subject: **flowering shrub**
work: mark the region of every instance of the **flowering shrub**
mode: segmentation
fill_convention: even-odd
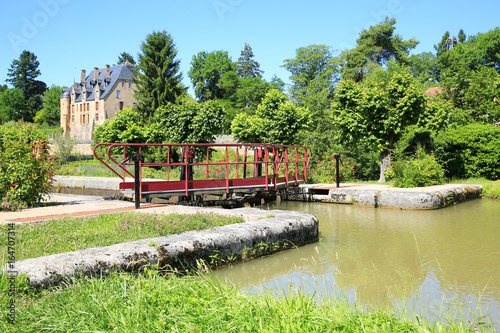
[[[49,193],[56,163],[53,157],[49,155],[46,141],[39,139],[42,135],[40,131],[33,125],[22,122],[18,122],[15,128],[7,131],[3,131],[0,140],[0,210],[16,210],[32,206],[41,200],[43,195]]]
[[[336,163],[335,156],[322,155],[321,159],[317,158],[311,165],[308,170],[307,175],[308,183],[332,183],[336,182]],[[341,161],[339,169],[340,177],[341,182],[345,182],[354,180],[356,175],[355,164],[349,162],[345,155],[341,155],[340,158]]]

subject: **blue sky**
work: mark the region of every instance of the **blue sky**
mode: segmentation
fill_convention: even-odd
[[[411,53],[434,52],[433,45],[438,43],[446,30],[455,36],[462,27],[467,35],[487,32],[500,25],[500,18],[498,0],[458,1],[453,2],[420,0],[331,1],[321,0],[300,1],[296,0],[209,0],[175,1],[168,0],[120,1],[33,0],[11,1],[2,0],[2,10],[0,14],[0,84],[4,84],[12,60],[18,59],[22,50],[28,50],[36,55],[40,63],[41,80],[50,86],[54,84],[68,86],[80,78],[80,69],[86,69],[87,73],[95,67],[103,68],[105,64],[115,64],[120,53],[125,51],[136,57],[141,43],[150,32],[165,30],[171,34],[177,47],[185,85],[192,86],[187,74],[193,56],[201,51],[226,50],[235,62],[246,42],[250,44],[267,80],[276,75],[288,83],[289,73],[281,67],[285,59],[294,58],[296,48],[317,44],[326,44],[339,51],[353,47],[360,31],[383,20],[387,16],[396,18],[396,31],[406,39],[414,37],[421,42]]]

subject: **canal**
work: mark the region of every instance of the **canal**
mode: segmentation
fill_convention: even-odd
[[[315,214],[320,220],[320,240],[316,243],[219,270],[217,274],[222,280],[227,281],[251,293],[272,292],[285,295],[298,289],[317,298],[345,296],[351,305],[364,309],[392,308],[398,311],[408,311],[413,319],[418,316],[430,321],[447,321],[453,318],[463,318],[477,322],[479,317],[490,314],[484,320],[492,322],[496,329],[500,329],[500,201],[479,199],[438,210],[401,210],[365,208],[354,205],[281,201],[267,205],[262,209],[276,209],[301,211]]]

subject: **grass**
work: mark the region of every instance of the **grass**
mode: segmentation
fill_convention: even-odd
[[[74,278],[66,284],[48,289],[36,290],[29,287],[22,276],[16,280],[19,293],[15,297],[16,324],[9,323],[8,310],[11,298],[6,297],[4,292],[0,298],[0,331],[5,332],[219,332],[478,332],[495,330],[487,324],[476,326],[469,322],[443,319],[443,322],[429,323],[410,312],[401,313],[394,310],[366,310],[360,303],[350,306],[346,294],[339,293],[320,299],[315,295],[306,294],[290,286],[287,295],[274,293],[268,290],[258,295],[245,293],[205,273],[200,273],[182,277],[171,273],[159,272],[151,267],[141,274],[130,274],[116,271],[104,279]],[[8,289],[8,281],[5,276],[0,276],[0,286],[2,290]]]
[[[310,296],[297,292],[289,296],[277,297],[269,292],[262,295],[246,295],[235,288],[207,276],[194,276],[180,277],[173,275],[166,277],[152,269],[140,275],[116,273],[105,279],[74,279],[67,285],[39,291],[32,290],[20,280],[16,304],[16,325],[8,323],[7,311],[9,298],[1,297],[0,304],[3,316],[0,320],[0,330],[4,332],[147,332],[365,332],[412,332],[425,331],[423,327],[384,311],[364,312],[348,305],[346,299],[329,299],[319,303]],[[0,283],[4,288],[8,281],[3,277]]]
[[[74,251],[86,248],[103,246],[147,238],[179,233],[192,230],[201,230],[224,225],[243,222],[243,218],[218,215],[214,214],[200,214],[190,215],[172,214],[168,215],[157,214],[117,213],[115,214],[102,214],[98,216],[79,218],[69,218],[50,220],[40,223],[35,223],[16,225],[15,230],[16,243],[23,246],[16,246],[16,259],[19,260],[59,253]],[[0,229],[0,253],[7,253],[7,225],[2,225]]]
[[[482,185],[483,187],[482,197],[490,199],[500,199],[500,180],[494,181],[488,180],[484,178],[471,178],[467,179],[454,179],[449,182],[451,184],[467,184]]]

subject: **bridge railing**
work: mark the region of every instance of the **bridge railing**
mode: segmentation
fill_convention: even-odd
[[[134,189],[138,183],[140,197],[149,196],[189,195],[198,192],[216,191],[230,193],[234,191],[258,189],[267,190],[280,188],[305,182],[307,171],[311,156],[311,148],[302,146],[252,143],[238,144],[207,144],[203,143],[187,144],[101,143],[94,146],[94,156],[118,176],[122,179],[119,189]],[[161,168],[165,179],[142,179],[143,168]],[[218,161],[210,158],[215,155],[219,155]],[[139,166],[137,171],[134,166]]]

